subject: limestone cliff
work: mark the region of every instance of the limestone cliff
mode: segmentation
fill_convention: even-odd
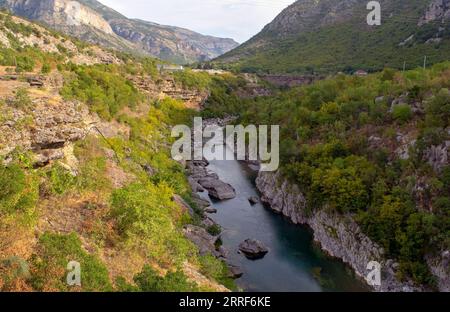
[[[411,281],[403,282],[398,280],[396,276],[398,265],[394,260],[386,258],[384,250],[363,233],[351,216],[344,216],[331,213],[325,209],[319,212],[309,213],[306,207],[307,202],[297,185],[290,183],[282,177],[280,173],[260,173],[256,181],[258,189],[262,194],[262,201],[266,203],[275,211],[289,218],[293,223],[307,225],[314,231],[314,238],[329,255],[340,259],[354,269],[358,276],[365,279],[368,273],[367,266],[372,260],[380,263],[382,267],[382,286],[374,286],[374,291],[389,292],[395,292],[426,291],[423,287],[416,286]],[[441,291],[448,291],[449,274],[447,270],[449,254],[444,252],[440,257],[429,256],[428,262],[432,273],[436,276]]]
[[[68,26],[81,26],[83,25],[95,28],[107,34],[113,34],[112,29],[106,20],[104,20],[102,16],[91,9],[78,3],[80,2],[69,0],[43,0],[39,1],[21,0],[6,0],[5,5],[10,8],[10,10],[17,14],[27,17],[34,20],[38,20],[50,25],[59,26],[63,25]]]

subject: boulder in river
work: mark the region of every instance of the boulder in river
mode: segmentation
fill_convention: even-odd
[[[205,209],[205,212],[209,214],[214,214],[218,212],[216,208],[210,207],[209,207]]]
[[[249,198],[249,202],[253,205],[255,205],[259,203],[260,201],[258,197],[257,196],[253,196]]]
[[[244,272],[243,271],[240,267],[232,265],[229,265],[229,272],[228,277],[234,279],[238,279],[243,276]]]
[[[261,242],[257,240],[251,239],[247,239],[239,245],[239,249],[248,259],[255,260],[263,258],[269,251],[267,247]]]
[[[209,195],[214,198],[219,200],[223,200],[232,199],[236,197],[236,191],[231,185],[224,182],[220,180],[208,177],[199,180],[198,183],[207,190],[208,190]]]

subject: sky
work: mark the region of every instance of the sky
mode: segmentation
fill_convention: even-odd
[[[185,28],[207,35],[228,38],[232,38],[238,42],[242,43],[254,36],[267,24],[275,18],[282,10],[296,0],[124,0],[99,0],[104,4],[112,8],[130,18],[137,18],[166,25],[177,26]]]

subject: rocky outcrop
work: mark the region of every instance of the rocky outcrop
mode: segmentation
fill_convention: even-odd
[[[89,114],[87,107],[75,102],[58,102],[50,104],[47,100],[41,99],[33,102],[34,108],[28,113],[21,110],[12,110],[5,114],[10,114],[10,118],[0,123],[0,155],[6,156],[17,148],[33,151],[36,155],[35,162],[37,166],[43,166],[54,160],[61,159],[65,156],[65,148],[68,144],[83,139],[89,132],[93,123],[95,122],[95,118]]]
[[[428,255],[426,258],[427,263],[433,275],[437,277],[438,287],[441,292],[450,292],[450,266],[449,268],[450,260],[450,251],[446,250],[437,256]]]
[[[208,161],[194,161],[192,162],[188,162],[187,166],[189,178],[189,182],[191,186],[193,191],[198,192],[206,189],[211,197],[218,200],[223,200],[232,199],[236,197],[236,192],[234,188],[230,185],[220,180],[217,174],[208,170],[206,167],[208,166]]]
[[[162,76],[156,83],[151,76],[141,76],[131,75],[127,77],[138,89],[152,97],[157,98],[171,97],[172,98],[183,101],[186,107],[198,110],[203,107],[209,96],[209,93],[205,91],[191,90],[184,88],[178,83],[177,83],[173,77],[166,75]]]
[[[6,0],[4,5],[8,7],[13,13],[26,17],[33,20],[38,20],[46,23],[50,25],[80,26],[83,25],[90,26],[107,34],[113,34],[113,30],[106,20],[104,20],[102,16],[93,10],[83,5],[77,1],[67,0],[42,0],[38,1],[20,0]]]
[[[426,161],[431,165],[436,172],[441,172],[444,167],[449,165],[449,161],[450,141],[445,141],[444,143],[438,146],[432,146],[427,149],[424,156],[425,160]]]
[[[450,19],[450,0],[433,0],[428,7],[427,10],[424,15],[420,20],[419,22],[419,26],[435,21],[443,21],[446,19]]]
[[[216,243],[219,239],[219,237],[210,235],[204,228],[192,225],[187,225],[183,230],[185,236],[193,243],[197,246],[201,255],[206,255],[211,254],[219,258],[223,256],[218,248],[217,249]]]
[[[371,260],[380,263],[382,268],[382,286],[373,286],[374,290],[383,292],[390,291],[408,292],[413,291],[423,291],[423,287],[417,287],[411,282],[401,282],[396,277],[396,271],[399,265],[394,261],[386,258],[383,249],[364,234],[350,216],[344,216],[331,213],[325,209],[318,212],[308,213],[306,207],[306,200],[297,185],[290,183],[278,173],[259,173],[256,183],[258,188],[262,194],[262,201],[266,203],[275,211],[289,218],[293,223],[307,225],[314,231],[314,238],[329,255],[340,259],[351,267],[357,275],[364,279],[370,271],[366,269]]]

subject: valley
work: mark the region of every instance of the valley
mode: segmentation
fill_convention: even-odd
[[[0,12],[0,290],[6,292],[181,292],[450,292],[450,164],[450,77],[447,0],[381,2],[394,12],[380,28],[368,30],[355,22],[365,11],[364,1],[302,0],[292,4],[250,41],[227,53],[237,45],[227,39],[209,38],[185,30],[127,18],[96,1],[82,0],[76,15],[66,1],[42,1],[37,8],[29,5],[36,2],[3,0],[15,14],[43,22],[43,26],[7,12]],[[201,133],[193,121],[201,116],[207,125],[280,126],[280,167],[275,172],[263,172],[260,161],[237,161],[228,148],[226,160],[191,159],[170,155],[177,138],[171,133],[177,124]],[[80,263],[82,283],[74,286],[66,283],[67,263]],[[380,263],[381,284],[368,285],[369,263]],[[155,36],[167,47],[154,46]],[[278,146],[273,136],[269,146]],[[422,66],[424,54],[429,62]],[[173,62],[192,66],[173,66]],[[193,141],[194,147],[206,143]]]

